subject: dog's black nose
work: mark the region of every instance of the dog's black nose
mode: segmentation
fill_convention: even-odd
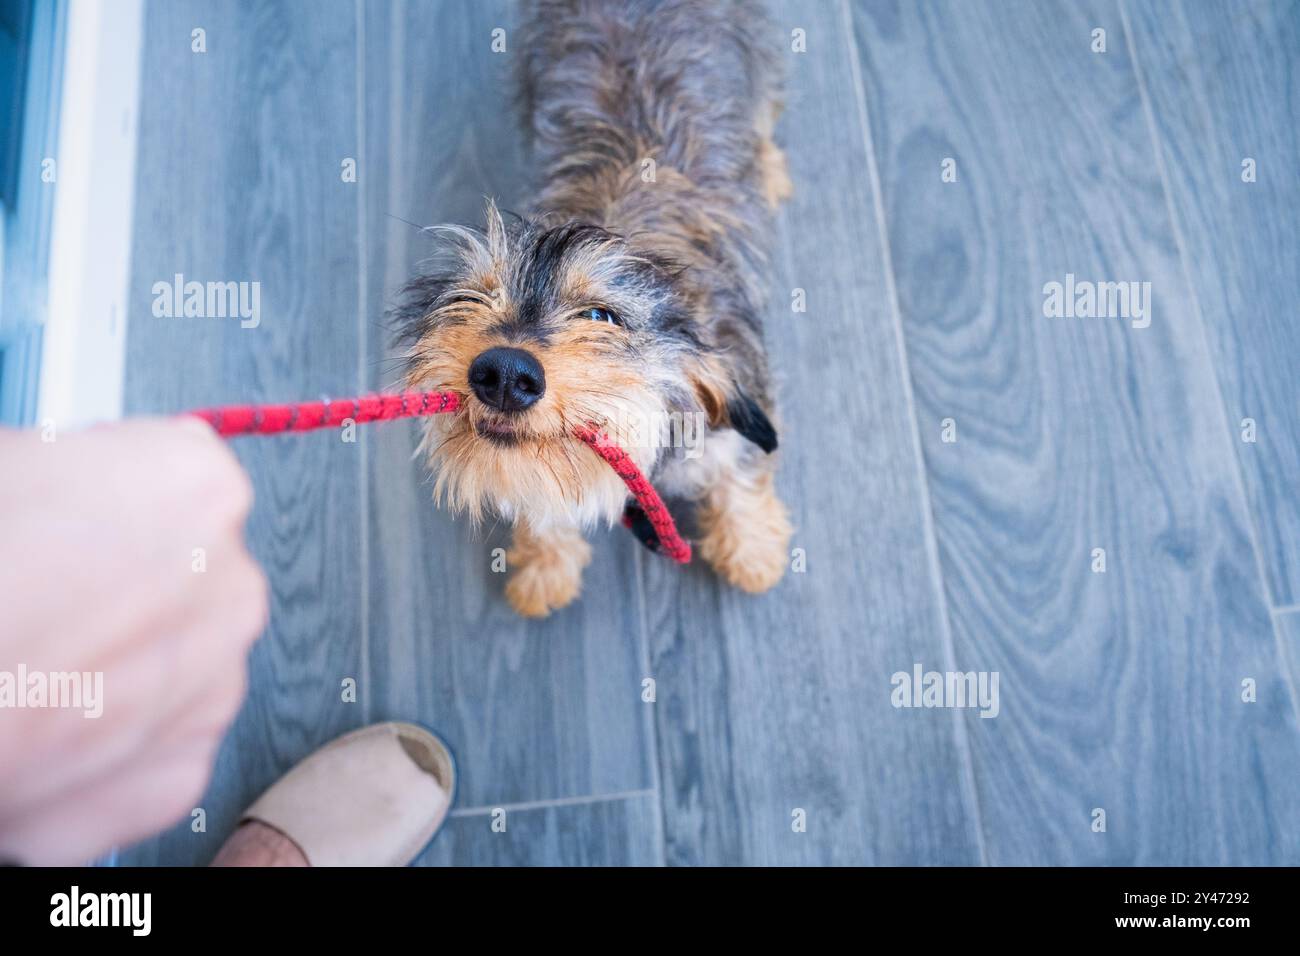
[[[494,347],[483,352],[471,364],[468,377],[471,388],[479,399],[489,406],[504,412],[516,412],[524,410],[536,402],[545,392],[545,380],[542,366],[533,355],[522,349],[506,347]]]

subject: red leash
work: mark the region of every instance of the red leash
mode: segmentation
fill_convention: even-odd
[[[410,392],[397,395],[381,395],[332,401],[303,402],[289,405],[235,406],[196,410],[189,413],[206,421],[222,436],[298,432],[338,426],[350,418],[358,424],[453,412],[459,408],[460,396],[452,392]]]
[[[613,442],[603,433],[592,427],[576,426],[574,435],[590,446],[601,458],[605,460],[623,481],[652,525],[658,540],[658,550],[678,563],[688,563],[691,558],[691,546],[678,533],[671,515],[653,486],[623,449]]]
[[[383,395],[282,405],[245,405],[196,410],[189,413],[206,421],[222,436],[259,435],[305,431],[339,426],[349,419],[359,424],[455,412],[460,408],[460,396],[453,392],[409,392],[396,395]],[[574,434],[610,465],[627,487],[651,524],[658,539],[658,550],[678,563],[688,563],[691,557],[691,546],[679,535],[672,517],[655,489],[627,453],[594,426],[574,428]]]

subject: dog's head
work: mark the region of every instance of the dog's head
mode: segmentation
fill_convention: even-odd
[[[453,390],[466,397],[463,413],[429,420],[424,445],[437,478],[438,499],[478,517],[489,507],[508,517],[525,511],[538,520],[564,515],[584,522],[616,519],[627,495],[619,478],[572,434],[575,426],[592,423],[604,429],[647,472],[664,450],[664,436],[687,436],[725,423],[736,402],[725,364],[702,337],[691,310],[701,307],[675,264],[635,251],[625,239],[593,224],[520,220],[507,223],[489,203],[485,232],[450,226],[434,231],[447,240],[444,268],[412,282],[403,314],[408,328],[407,385],[419,390]]]

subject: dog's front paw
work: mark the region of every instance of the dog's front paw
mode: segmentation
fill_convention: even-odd
[[[783,575],[788,562],[788,548],[793,532],[785,507],[775,495],[771,492],[749,500],[732,501],[730,509],[712,513],[705,523],[705,533],[699,544],[700,554],[726,581],[744,591],[755,594],[765,592],[777,584]]]
[[[525,617],[540,618],[571,603],[580,593],[583,568],[590,562],[590,547],[575,531],[545,538],[517,537],[515,545],[507,554],[507,564],[514,568],[506,587],[506,597],[516,612]]]
[[[581,583],[581,573],[571,573],[567,568],[534,564],[517,569],[506,584],[506,597],[516,612],[525,617],[536,618],[545,617],[552,611],[568,605],[579,595]]]

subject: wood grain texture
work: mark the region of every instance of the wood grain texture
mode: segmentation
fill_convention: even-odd
[[[634,797],[579,804],[523,809],[505,808],[505,832],[494,832],[491,812],[452,817],[415,865],[429,866],[656,866],[662,859],[657,833],[658,801],[652,793]]]
[[[1296,320],[1300,289],[1300,135],[1297,131],[1297,104],[1300,100],[1300,4],[1287,0],[1233,4],[1157,2],[1124,3],[1132,27],[1135,56],[1149,95],[1171,196],[1184,245],[1187,270],[1205,327],[1269,579],[1273,602],[1282,606],[1300,604],[1300,496],[1296,492],[1300,464],[1300,325]],[[1241,422],[1248,417],[1256,421],[1256,442],[1240,441]],[[1244,159],[1255,160],[1255,183],[1242,181]]]
[[[503,600],[504,574],[492,572],[493,549],[506,547],[509,529],[491,525],[479,530],[434,508],[428,471],[411,457],[417,441],[413,425],[368,431],[371,584],[369,605],[370,717],[416,720],[438,729],[459,757],[462,805],[512,803],[639,790],[652,786],[648,708],[640,701],[644,636],[634,563],[636,545],[622,530],[598,535],[581,602],[539,623],[518,618]],[[407,223],[481,223],[485,195],[512,209],[524,196],[531,174],[525,165],[521,124],[513,103],[516,13],[508,3],[435,4],[365,4],[366,189],[367,313],[379,317],[432,248],[431,240]],[[398,372],[384,330],[376,326],[367,341],[371,387],[395,382]],[[491,52],[494,28],[506,29],[506,53]]]
[[[1300,736],[1266,601],[1205,338],[1186,285],[1120,13],[1112,2],[852,4],[928,474],[957,659],[966,667],[1000,672],[1003,711],[994,721],[966,715],[990,863],[999,864],[1251,864],[1300,862],[1300,807],[1290,797],[1300,765]],[[1153,322],[1142,330],[1121,319],[1048,319],[1043,316],[1043,285],[1071,273],[1082,279],[1152,282]],[[1259,683],[1259,703],[1242,704],[1240,681],[1249,676]],[[1109,33],[1105,54],[1089,51],[1093,28]],[[957,182],[941,182],[941,161],[956,158]],[[1106,573],[1089,570],[1095,547],[1107,549]],[[942,442],[939,422],[954,418],[958,441]],[[1107,812],[1107,832],[1091,832],[1092,809]]]
[[[207,833],[181,826],[120,854],[121,863],[206,863],[244,805],[309,749],[365,721],[399,717],[438,729],[459,757],[461,808],[419,862],[429,865],[1300,863],[1300,808],[1291,797],[1300,764],[1300,614],[1269,614],[1265,571],[1276,603],[1297,602],[1296,382],[1295,153],[1296,5],[1256,2],[1224,21],[1213,4],[943,0],[910,3],[774,2],[784,49],[793,28],[806,30],[808,53],[787,53],[791,92],[777,135],[789,158],[796,196],[781,214],[767,328],[783,408],[781,484],[808,566],[759,599],[725,588],[699,563],[683,570],[646,554],[621,528],[598,536],[582,604],[539,624],[514,618],[490,562],[507,529],[476,529],[435,510],[409,423],[359,429],[354,445],[327,434],[235,442],[258,492],[248,540],[273,581],[272,626],[251,657],[251,697],[223,745],[204,805]],[[148,5],[127,378],[128,412],[167,411],[237,400],[280,400],[390,386],[398,375],[381,315],[430,247],[413,223],[479,222],[485,194],[519,207],[532,175],[512,98],[514,3],[334,2],[208,4],[186,1]],[[262,282],[262,325],[241,330],[235,320],[154,318],[151,285],[180,273],[197,280]],[[1042,285],[1065,277],[1152,282],[1153,324],[1042,317]],[[891,707],[891,674],[912,668],[999,671],[1001,715]],[[1261,424],[1256,446],[1236,442],[1236,422],[1249,415]],[[484,808],[509,805],[507,833],[493,834]],[[359,703],[339,702],[343,677],[359,679]],[[1259,160],[1259,182],[1240,183],[1244,155]],[[1109,31],[1106,54],[1088,50],[1095,26]],[[207,30],[208,53],[189,51],[193,27]],[[1106,548],[1107,572],[1091,573],[1092,548]],[[1107,832],[1091,832],[1092,808],[1107,809]],[[657,703],[641,702],[642,678],[655,678]],[[940,181],[943,158],[956,159],[957,182]],[[343,159],[357,159],[358,183],[340,177]],[[507,52],[490,51],[495,27],[507,30]],[[1244,678],[1257,682],[1257,702],[1240,701]],[[956,421],[957,442],[941,441],[943,419]],[[790,310],[794,288],[806,293],[807,312]],[[1148,90],[1157,154],[1138,79]]]
[[[1293,689],[1300,686],[1300,610],[1278,615],[1275,619],[1282,650],[1282,655],[1289,672]]]
[[[905,382],[884,282],[884,259],[873,209],[850,52],[837,6],[794,3],[773,8],[782,48],[789,51],[791,29],[806,30],[809,52],[786,56],[791,91],[776,137],[787,151],[795,192],[781,216],[766,333],[775,368],[783,378],[780,488],[797,528],[793,545],[806,551],[807,571],[789,574],[775,590],[757,599],[727,588],[698,562],[684,570],[647,557],[642,561],[649,617],[668,864],[904,864],[980,862],[978,825],[952,711],[901,711],[890,706],[890,674],[919,662],[940,667],[947,657],[936,588],[926,548],[925,511]],[[806,290],[807,312],[792,311],[792,289]],[[795,832],[795,810],[806,812],[806,832]]]
[[[341,182],[340,162],[355,153],[356,52],[352,2],[246,3],[154,2],[147,9],[126,384],[128,413],[158,413],[236,401],[269,401],[354,393],[358,384],[356,187]],[[249,547],[268,573],[272,593],[270,627],[250,657],[250,695],[221,750],[203,806],[207,814],[206,833],[192,833],[189,821],[121,855],[121,863],[205,864],[244,807],[276,777],[314,747],[361,722],[361,708],[341,703],[341,680],[360,675],[361,596],[359,478],[359,449],[325,432],[310,436],[235,441],[232,445],[255,484],[256,504],[248,526]],[[151,313],[152,284],[177,274],[199,281],[260,281],[262,318],[257,328],[241,328],[237,319],[157,318]],[[191,29],[206,29],[207,53],[191,53]]]

